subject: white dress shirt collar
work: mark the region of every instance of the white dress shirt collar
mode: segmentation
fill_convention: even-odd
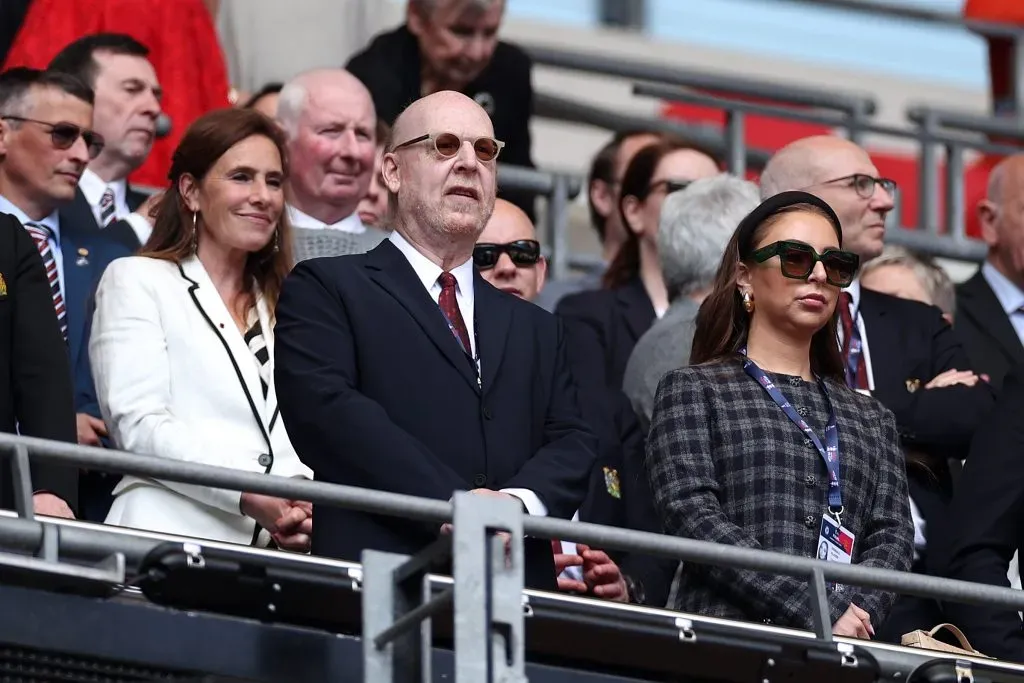
[[[11,202],[5,196],[0,195],[0,212],[11,214],[20,221],[23,225],[29,222],[45,226],[53,232],[54,240],[59,247],[60,239],[59,214],[56,209],[49,215],[39,220],[33,220],[23,211]]]
[[[419,251],[397,231],[393,231],[388,238],[405,256],[421,281],[425,289],[431,292],[435,286],[440,291],[438,279],[443,271],[440,267]],[[474,291],[473,284],[473,270],[472,257],[449,271],[455,276],[457,283],[457,293],[472,300]]]
[[[847,287],[844,291],[850,294],[851,298],[851,315],[855,320],[858,314],[861,292],[861,285],[858,277]]]
[[[356,212],[333,224],[327,224],[301,211],[289,203],[287,209],[289,218],[293,227],[308,229],[315,229],[338,230],[354,234],[363,234],[367,229]]]
[[[990,263],[986,261],[982,267],[982,275],[988,283],[1003,309],[1008,315],[1019,312],[1024,305],[1024,292]]]
[[[116,180],[109,183],[105,182],[94,172],[87,167],[79,180],[79,187],[91,207],[98,207],[103,195],[108,188],[113,189],[114,195],[115,207],[127,207],[126,195],[127,191],[127,183],[125,179]]]

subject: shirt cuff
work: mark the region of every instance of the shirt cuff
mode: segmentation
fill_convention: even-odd
[[[519,499],[523,504],[530,515],[539,516],[547,516],[548,512],[546,506],[534,492],[528,489],[514,488],[501,489],[500,492],[511,495]]]
[[[141,245],[145,245],[151,234],[153,229],[147,218],[136,212],[130,214],[124,219],[130,226],[136,234]]]

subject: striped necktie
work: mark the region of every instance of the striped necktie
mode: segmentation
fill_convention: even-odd
[[[103,228],[107,227],[114,222],[116,215],[114,191],[108,187],[102,196],[99,204],[100,210],[100,227]]]
[[[50,244],[49,239],[53,233],[49,228],[41,224],[29,222],[24,225],[25,229],[34,240],[43,262],[50,288],[53,302],[58,321],[63,338],[66,342],[68,337],[67,330],[67,315],[63,296],[61,290],[57,266],[54,254]]]

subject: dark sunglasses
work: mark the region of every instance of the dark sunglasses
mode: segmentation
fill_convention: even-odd
[[[474,247],[473,256],[474,263],[479,270],[487,270],[493,268],[503,253],[507,254],[517,267],[528,267],[536,264],[540,257],[540,243],[534,240],[519,240],[505,244],[487,243],[479,243]]]
[[[853,282],[859,267],[859,256],[851,252],[830,248],[819,255],[813,247],[802,242],[786,241],[779,241],[756,250],[752,256],[757,263],[762,263],[775,256],[779,256],[782,274],[787,278],[807,280],[818,261],[824,265],[827,283],[842,288],[849,286]]]
[[[1,119],[38,124],[48,128],[50,132],[52,143],[56,149],[65,150],[73,146],[80,136],[87,146],[89,159],[95,159],[104,148],[105,142],[101,135],[93,131],[85,129],[73,124],[64,122],[54,123],[16,116],[4,115]]]
[[[465,140],[456,134],[446,132],[434,134],[425,134],[395,146],[395,150],[429,140],[439,155],[446,159],[456,156]],[[505,143],[490,137],[484,136],[469,140],[472,144],[477,159],[483,162],[489,162],[495,160]]]

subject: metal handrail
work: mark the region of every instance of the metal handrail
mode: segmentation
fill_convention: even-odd
[[[862,0],[782,0],[796,4],[831,7],[874,16],[882,16],[936,24],[951,27],[962,28],[987,36],[1012,38],[1024,35],[1024,27],[987,21],[969,20],[964,18],[959,14],[916,7],[886,5],[876,2],[866,2]]]
[[[991,116],[969,112],[953,110],[922,105],[913,105],[906,110],[906,118],[916,125],[933,129],[938,128],[983,134],[989,136],[1024,142],[1024,126],[1018,120]]]
[[[588,72],[632,80],[639,80],[707,90],[747,98],[755,98],[841,112],[853,117],[866,117],[877,112],[877,101],[871,95],[830,92],[783,83],[718,74],[648,63],[619,56],[607,56],[592,52],[577,52],[533,44],[521,45],[535,63],[549,67]]]
[[[684,561],[756,570],[803,578],[814,575],[842,583],[962,603],[1024,609],[1024,592],[1006,588],[856,565],[847,565],[794,556],[772,551],[758,550],[658,534],[541,517],[524,516],[523,532],[532,537],[575,540],[604,548],[636,552]],[[257,474],[232,469],[0,433],[0,455],[14,457],[16,486],[31,488],[26,480],[28,459],[72,467],[114,472],[204,486],[251,492],[359,510],[371,513],[439,523],[452,520],[452,503],[356,487]]]

